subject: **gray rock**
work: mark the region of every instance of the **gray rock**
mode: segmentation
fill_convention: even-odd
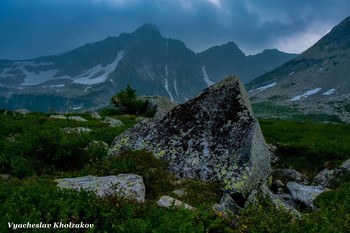
[[[23,115],[25,115],[31,112],[32,111],[30,111],[26,109],[15,109],[17,110],[13,110],[13,112],[19,113]]]
[[[145,201],[145,188],[142,177],[138,175],[130,174],[121,174],[117,176],[103,176],[105,177],[88,176],[72,178],[67,178],[57,179],[54,181],[58,182],[58,187],[65,189],[83,190],[92,191],[98,196],[102,197],[108,195],[116,195],[123,198],[135,201],[142,203]]]
[[[6,181],[10,179],[11,177],[11,175],[9,174],[0,174],[0,178]]]
[[[281,188],[285,187],[285,184],[280,180],[276,180],[274,181],[275,185],[279,188]]]
[[[134,200],[140,203],[144,203],[145,199],[145,186],[143,182],[143,178],[141,176],[132,174],[119,174],[116,181],[115,185],[113,189],[118,196],[122,197],[127,199]]]
[[[271,144],[267,144],[267,148],[270,154],[271,164],[275,164],[277,163],[279,159],[276,153],[277,149],[277,146]]]
[[[166,195],[164,195],[157,201],[157,205],[161,207],[166,207],[168,208],[172,206],[177,207],[181,207],[187,209],[192,210],[195,208],[174,198]]]
[[[115,127],[119,127],[124,125],[124,123],[118,119],[113,118],[109,117],[105,117],[104,121],[102,121],[106,123],[110,125],[108,126]]]
[[[287,185],[286,185],[294,200],[300,201],[300,202],[304,204],[308,207],[314,209],[315,207],[313,203],[317,196],[321,194],[321,193],[326,191],[329,190],[320,186],[309,186],[303,185],[293,182],[288,182]]]
[[[186,195],[186,191],[182,189],[178,189],[171,192],[173,193],[179,197],[181,197],[185,195]]]
[[[82,122],[86,122],[87,120],[80,116],[69,116],[68,118],[69,120],[73,120]]]
[[[64,115],[52,115],[48,118],[53,119],[60,119],[64,120],[68,118]]]
[[[323,187],[328,188],[333,188],[331,187],[335,185],[336,180],[341,174],[350,172],[350,159],[343,162],[339,167],[330,170],[326,169],[323,170],[316,175],[313,181],[313,184],[320,185]]]
[[[140,122],[146,120],[147,118],[139,116],[140,117],[135,118],[136,123],[137,122]]]
[[[272,172],[273,176],[285,182],[293,181],[307,184],[307,176],[293,169],[274,169]]]
[[[260,185],[259,188],[259,190],[263,196],[263,197],[268,198],[275,207],[282,209],[291,214],[291,216],[295,217],[296,218],[301,218],[301,213],[295,209],[292,205],[290,205],[285,201],[283,199],[279,198],[281,196],[275,195],[273,194],[266,185]]]
[[[106,150],[108,150],[109,146],[106,142],[100,141],[94,141],[90,142],[88,146],[85,148],[83,149],[88,150],[92,148],[100,148]]]
[[[258,122],[253,115],[252,109],[244,87],[236,77],[230,76],[229,78],[204,90],[198,97],[176,107],[160,119],[146,123],[141,122],[115,138],[108,152],[109,157],[117,155],[122,151],[129,149],[133,150],[144,149],[153,152],[154,156],[169,162],[169,168],[180,177],[197,178],[207,181],[217,181],[221,182],[223,189],[231,193],[237,193],[247,194],[258,186],[260,182],[265,183],[269,177],[271,171],[269,154]]]
[[[102,118],[99,114],[98,112],[94,111],[92,112],[90,113],[92,114],[90,114],[92,118],[98,119],[102,119]]]
[[[74,128],[68,127],[64,128],[61,130],[63,131],[70,134],[73,133],[87,133],[92,132],[92,130],[88,128],[82,127],[76,127]]]
[[[179,104],[164,96],[139,96],[138,99],[144,101],[148,101],[147,111],[154,112],[155,112],[155,114],[154,118],[157,119],[161,118],[168,112],[178,105]]]
[[[243,209],[237,205],[231,196],[225,193],[221,199],[220,204],[215,204],[213,207],[216,212],[220,212],[227,216],[227,215],[236,214],[240,213]]]

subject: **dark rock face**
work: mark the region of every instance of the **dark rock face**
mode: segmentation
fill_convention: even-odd
[[[265,183],[271,173],[269,154],[257,120],[254,118],[248,97],[243,86],[236,77],[231,76],[223,81],[204,90],[199,96],[176,107],[162,118],[152,122],[140,123],[122,134],[115,138],[109,151],[109,156],[116,155],[123,150],[132,149],[145,149],[153,152],[154,156],[168,161],[170,169],[181,177],[199,178],[208,181],[221,181],[223,190],[233,193],[237,192],[247,194],[261,182]]]

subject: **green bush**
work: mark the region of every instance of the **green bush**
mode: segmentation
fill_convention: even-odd
[[[147,112],[148,101],[146,101],[138,100],[136,94],[136,90],[132,89],[130,85],[126,85],[128,86],[124,89],[126,90],[121,90],[118,94],[112,97],[111,101],[122,113],[131,114],[143,114]]]

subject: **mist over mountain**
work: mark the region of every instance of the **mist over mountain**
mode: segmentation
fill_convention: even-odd
[[[162,95],[177,101],[182,102],[195,96],[206,87],[224,78],[229,74],[233,73],[238,74],[243,81],[247,82],[295,57],[295,54],[288,54],[275,50],[266,50],[259,54],[246,56],[233,41],[220,46],[216,46],[198,54],[188,49],[182,41],[163,37],[154,25],[145,24],[132,33],[123,33],[116,37],[109,37],[101,41],[87,44],[68,52],[53,56],[49,56],[26,60],[0,60],[0,108],[11,109],[25,108],[34,111],[56,111],[60,112],[73,111],[83,111],[100,108],[107,105],[111,97],[129,84],[136,90],[138,95]]]
[[[349,79],[350,69],[350,17],[347,17],[314,45],[300,55],[272,71],[265,74],[250,82],[247,86],[253,103],[261,109],[265,107],[265,112],[258,113],[265,117],[287,117],[295,114],[304,115],[322,115],[326,118],[350,122],[350,83]],[[277,109],[281,107],[285,110],[283,111],[266,111],[266,109]]]

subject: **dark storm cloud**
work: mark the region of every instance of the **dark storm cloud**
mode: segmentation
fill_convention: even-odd
[[[61,53],[90,42],[98,41],[109,36],[116,36],[123,32],[131,32],[144,23],[151,23],[156,25],[164,36],[183,40],[188,47],[195,51],[201,51],[215,45],[233,41],[246,53],[254,53],[259,52],[266,48],[276,48],[290,52],[299,52],[311,45],[343,19],[350,14],[349,0],[249,0],[243,1],[239,0],[0,0],[0,58],[22,59]]]

